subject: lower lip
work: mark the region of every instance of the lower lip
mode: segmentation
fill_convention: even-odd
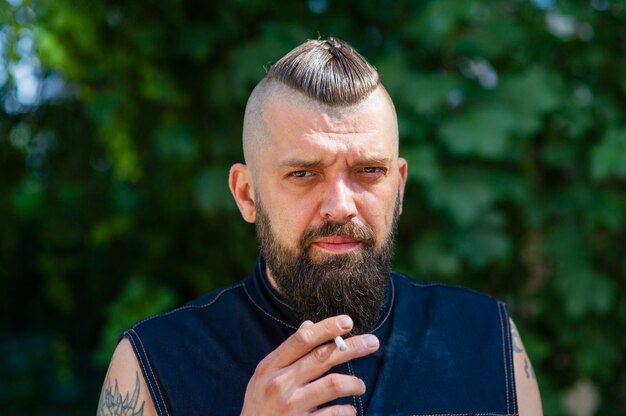
[[[314,245],[326,251],[337,253],[346,252],[357,248],[360,244],[359,242],[339,243],[335,243],[315,242]]]

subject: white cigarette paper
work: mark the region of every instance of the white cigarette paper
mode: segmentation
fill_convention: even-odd
[[[334,340],[335,342],[340,351],[346,351],[348,347],[347,345],[341,336],[338,336],[334,338]]]

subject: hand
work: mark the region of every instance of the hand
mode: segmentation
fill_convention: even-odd
[[[361,379],[353,376],[333,373],[319,378],[334,366],[352,359],[368,355],[378,350],[379,342],[375,336],[370,334],[355,336],[345,340],[349,348],[345,351],[340,351],[334,343],[326,343],[335,337],[348,333],[354,324],[346,314],[326,319],[315,324],[310,321],[305,321],[296,332],[262,360],[258,365],[247,386],[242,412],[243,416],[286,415],[356,415],[356,409],[350,405],[336,405],[317,410],[318,406],[338,398],[354,395],[362,395],[365,391],[365,385]]]

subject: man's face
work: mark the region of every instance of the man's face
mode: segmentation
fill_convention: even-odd
[[[367,306],[363,304],[369,298],[379,305],[382,301],[390,267],[394,224],[401,209],[401,201],[406,175],[406,162],[397,155],[397,127],[395,113],[385,92],[380,87],[364,101],[353,107],[331,108],[321,106],[299,95],[283,93],[272,94],[264,107],[263,120],[269,136],[256,156],[254,168],[254,186],[257,228],[263,252],[268,264],[268,275],[273,284],[292,303],[309,303],[308,307],[300,311],[303,319],[317,320],[330,313],[361,313],[348,308],[341,309],[341,304],[352,300],[356,308],[377,309],[376,305]],[[359,332],[359,317],[354,316],[355,332]],[[364,332],[372,322],[362,322]],[[356,299],[356,292],[360,292],[365,299]],[[336,298],[334,304],[326,298]],[[369,313],[377,316],[378,309]],[[367,292],[370,288],[378,293]]]
[[[309,227],[301,237],[298,249],[294,251],[281,244],[272,228],[268,213],[263,206],[261,197],[257,196],[257,217],[256,224],[257,234],[266,263],[274,285],[282,294],[298,317],[302,320],[308,319],[315,322],[335,315],[346,314],[352,317],[354,323],[352,334],[371,333],[378,321],[381,309],[384,303],[392,260],[395,231],[399,214],[399,197],[396,201],[394,219],[390,232],[383,240],[380,248],[376,249],[376,242],[373,231],[368,225],[360,225],[353,222],[338,223],[329,221],[317,228]],[[315,241],[334,238],[359,241],[360,247],[345,253],[329,255],[317,260],[312,259],[310,248]]]

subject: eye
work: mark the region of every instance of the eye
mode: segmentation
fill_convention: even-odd
[[[304,178],[312,176],[313,174],[311,171],[301,170],[297,171],[295,171],[290,173],[289,176],[297,178]]]
[[[385,168],[377,167],[363,167],[361,170],[361,172],[365,173],[370,175],[377,174],[381,175],[386,173],[386,169]]]

